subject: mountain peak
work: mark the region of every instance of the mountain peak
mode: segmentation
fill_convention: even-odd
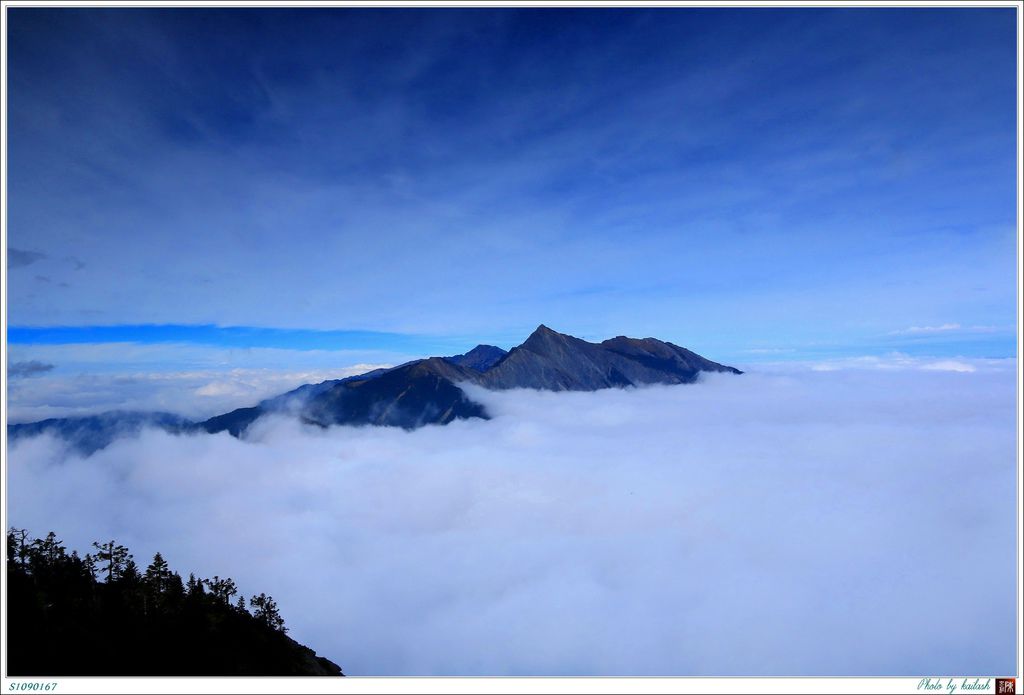
[[[480,344],[468,352],[460,355],[456,355],[443,358],[447,362],[479,371],[485,371],[502,359],[507,354],[505,350],[495,346],[484,344]]]
[[[530,335],[522,345],[522,347],[528,347],[532,345],[543,344],[556,339],[566,339],[572,337],[556,331],[541,323]]]

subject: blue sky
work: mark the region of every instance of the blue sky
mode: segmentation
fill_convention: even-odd
[[[10,8],[9,15],[8,338],[18,358],[35,359],[37,345],[183,343],[229,349],[378,350],[407,356],[464,350],[479,342],[516,345],[539,323],[595,341],[618,334],[661,337],[725,362],[882,354],[1001,357],[1016,355],[1015,24],[1014,9],[612,9],[160,10]]]

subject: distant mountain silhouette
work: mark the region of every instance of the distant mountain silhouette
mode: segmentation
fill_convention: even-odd
[[[443,359],[457,365],[483,372],[489,369],[507,355],[506,351],[497,347],[483,344],[477,346],[465,354],[448,357]]]
[[[35,436],[46,433],[69,442],[80,452],[87,455],[110,444],[115,439],[126,436],[136,436],[145,427],[155,427],[174,433],[189,431],[194,427],[194,423],[174,414],[159,412],[109,411],[97,415],[65,418],[52,418],[31,423],[7,425],[8,437],[12,439]]]
[[[275,413],[293,414],[306,423],[325,427],[338,424],[395,426],[411,429],[430,424],[446,424],[456,419],[489,418],[484,407],[470,399],[459,386],[466,383],[498,391],[517,388],[582,391],[651,384],[685,384],[695,382],[701,372],[743,373],[738,370],[709,360],[682,347],[652,338],[637,339],[620,336],[596,344],[540,326],[519,346],[507,352],[491,345],[479,345],[463,355],[421,359],[388,369],[379,369],[357,376],[306,385],[257,404],[194,423],[168,414],[107,414],[85,418],[56,419],[21,425],[7,425],[10,438],[50,432],[69,440],[86,455],[106,445],[121,433],[131,434],[148,425],[174,432],[202,431],[210,433],[225,431],[238,437],[260,416]]]

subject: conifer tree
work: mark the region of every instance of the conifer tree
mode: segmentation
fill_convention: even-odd
[[[184,594],[184,587],[181,576],[176,572],[172,572],[168,581],[166,592],[173,602],[179,601]]]
[[[125,546],[118,545],[112,540],[107,543],[101,544],[97,542],[93,542],[93,546],[97,549],[96,560],[101,563],[106,563],[106,567],[102,570],[106,572],[106,581],[108,584],[120,578],[124,571],[127,563],[132,557]]]
[[[220,602],[226,605],[230,605],[231,597],[237,593],[237,588],[233,580],[228,578],[222,580],[216,575],[211,579],[204,579],[203,581],[209,588],[211,594]]]
[[[129,554],[123,566],[119,580],[127,585],[132,586],[140,584],[142,580],[142,576],[139,571],[138,567],[134,560],[132,555]]]
[[[97,576],[97,568],[95,558],[91,554],[87,553],[84,557],[83,562],[83,566],[85,570],[92,579],[95,580]]]
[[[194,573],[190,573],[187,585],[187,595],[191,597],[203,596],[205,593],[203,586],[203,582],[195,577]]]
[[[72,550],[70,556],[66,565],[66,569],[69,570],[69,574],[79,580],[87,580],[91,582],[93,578],[88,572],[84,562],[76,550]]]
[[[53,567],[65,557],[66,552],[61,540],[57,539],[55,533],[50,531],[45,539],[37,539],[32,542],[28,552],[33,560],[43,566]]]
[[[161,595],[169,591],[173,575],[169,568],[168,564],[158,551],[154,556],[153,561],[147,568],[143,580],[149,590],[156,595]]]
[[[286,634],[287,629],[284,625],[284,621],[279,612],[276,603],[271,596],[261,593],[262,594],[252,596],[250,600],[250,604],[254,609],[252,615],[269,627]]]
[[[8,559],[17,558],[17,562],[23,567],[27,565],[29,557],[29,546],[26,541],[27,539],[27,530],[11,527],[8,532],[7,537]]]

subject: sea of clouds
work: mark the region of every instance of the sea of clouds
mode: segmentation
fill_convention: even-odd
[[[143,568],[158,549],[180,571],[233,577],[246,594],[264,591],[276,597],[293,637],[340,664],[349,675],[460,674],[783,675],[1012,674],[1015,662],[1016,510],[1015,361],[971,364],[971,369],[861,368],[754,370],[741,376],[709,375],[698,384],[580,393],[470,391],[495,417],[409,431],[386,428],[310,428],[285,418],[263,419],[242,441],[223,435],[173,436],[153,430],[82,459],[48,436],[11,443],[8,462],[9,523],[41,536],[51,529],[83,553],[93,540],[114,538],[130,547]]]

